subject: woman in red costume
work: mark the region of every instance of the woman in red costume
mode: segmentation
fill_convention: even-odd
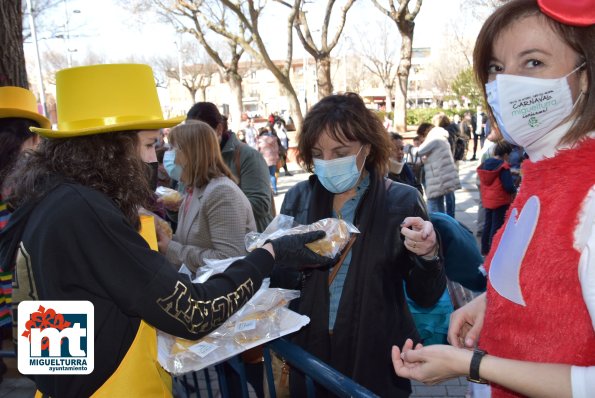
[[[430,383],[464,375],[474,382],[489,383],[492,397],[530,396],[549,397],[592,397],[595,392],[595,147],[595,0],[568,1],[556,0],[513,0],[500,7],[485,23],[478,37],[474,53],[474,65],[477,78],[485,87],[485,98],[504,138],[513,144],[523,146],[530,158],[522,165],[523,181],[519,194],[511,206],[504,226],[498,232],[486,261],[489,277],[488,291],[453,314],[449,332],[450,346],[438,345],[423,347],[409,341],[401,348],[393,347],[393,364],[398,375]]]

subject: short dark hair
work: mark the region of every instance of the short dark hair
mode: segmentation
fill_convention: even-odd
[[[390,133],[390,138],[393,140],[403,140],[403,136],[398,133]]]
[[[504,140],[500,140],[495,144],[494,151],[494,155],[500,157],[511,153],[512,151],[512,145],[506,141]]]
[[[323,133],[327,133],[334,139],[340,142],[351,141],[358,141],[365,145],[370,145],[370,151],[365,163],[368,168],[373,168],[380,177],[386,172],[391,146],[388,133],[377,115],[366,107],[362,99],[358,94],[348,92],[339,94],[330,95],[324,98],[312,107],[305,117],[301,133],[298,138],[298,159],[308,171],[313,172],[313,164],[312,149]]]
[[[187,119],[196,120],[202,121],[206,123],[212,128],[216,130],[219,124],[224,124],[224,119],[216,105],[210,102],[198,102],[191,107],[187,114]],[[224,128],[224,132],[228,129]]]
[[[417,135],[421,137],[425,137],[431,129],[435,127],[432,123],[421,123],[418,127],[417,131]]]
[[[563,142],[571,143],[577,141],[595,129],[595,25],[583,26],[571,26],[559,22],[542,13],[536,0],[512,0],[501,6],[486,20],[477,37],[473,55],[474,72],[487,102],[485,87],[489,77],[489,66],[493,58],[493,43],[500,34],[513,23],[521,19],[531,16],[537,16],[546,21],[555,33],[570,47],[580,55],[576,61],[576,66],[585,63],[581,70],[587,74],[588,80],[588,91],[584,92],[574,110],[574,115],[580,115],[563,138]]]

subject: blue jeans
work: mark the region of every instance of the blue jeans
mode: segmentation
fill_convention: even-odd
[[[453,218],[455,218],[455,198],[454,191],[444,195],[429,199],[428,200],[428,212],[438,212],[447,214]]]
[[[428,211],[429,213],[436,212],[445,213],[444,195],[433,198],[429,198],[428,201]]]
[[[452,192],[448,193],[445,195],[446,207],[446,214],[447,214],[453,218],[455,218],[455,203],[456,205],[455,198],[455,194],[453,190]]]
[[[276,195],[278,193],[277,188],[276,169],[276,165],[272,165],[274,166],[268,166],[270,177],[271,185],[273,190]]]
[[[487,255],[490,251],[493,237],[498,230],[504,223],[506,213],[509,207],[508,204],[495,209],[485,209],[485,218],[484,225],[481,242],[481,255]]]

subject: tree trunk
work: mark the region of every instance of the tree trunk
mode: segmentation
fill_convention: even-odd
[[[390,87],[385,86],[386,102],[385,110],[387,114],[391,112],[392,110],[392,94],[393,88],[392,86]]]
[[[193,105],[196,101],[196,94],[198,90],[199,89],[194,87],[190,86],[192,87],[186,87],[188,91],[191,98],[191,104]]]
[[[406,21],[403,25],[397,25],[402,37],[401,50],[400,48],[401,57],[397,71],[398,83],[395,93],[394,126],[394,129],[398,132],[405,133],[407,130],[406,114],[408,78],[411,65],[412,47],[414,24],[415,23]]]
[[[4,0],[0,2],[0,47],[3,51],[0,51],[0,86],[17,86],[29,89],[28,85],[23,46],[21,0]]]
[[[229,74],[229,78],[228,82],[232,93],[232,102],[230,105],[230,119],[228,122],[230,128],[235,132],[239,130],[241,126],[241,116],[243,109],[243,104],[242,100],[243,96],[242,85],[242,77],[237,73],[231,72]]]
[[[207,87],[200,87],[199,90],[199,95],[198,102],[205,102],[206,100],[206,91]]]
[[[318,96],[319,100],[333,93],[333,87],[331,77],[331,61],[330,54],[328,54],[316,59],[317,76]]]

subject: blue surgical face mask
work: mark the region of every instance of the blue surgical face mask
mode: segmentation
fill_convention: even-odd
[[[175,163],[176,150],[172,149],[165,152],[163,159],[163,164],[166,171],[171,178],[179,182],[181,177],[182,171],[182,167]]]
[[[313,159],[315,172],[321,184],[329,191],[336,194],[344,192],[354,187],[360,177],[365,161],[363,163],[361,169],[358,169],[356,160],[363,147],[363,144],[357,154],[345,157],[329,160]]]

